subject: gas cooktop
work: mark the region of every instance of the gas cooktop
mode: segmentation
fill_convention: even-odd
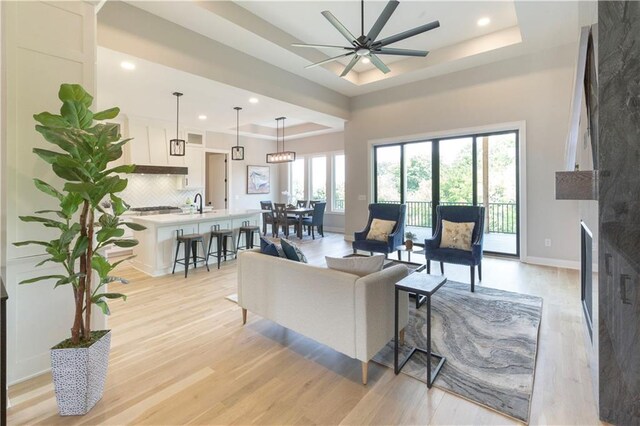
[[[138,214],[139,215],[146,215],[163,214],[180,213],[181,209],[177,207],[171,206],[151,206],[147,207],[143,207],[131,208],[130,211]]]

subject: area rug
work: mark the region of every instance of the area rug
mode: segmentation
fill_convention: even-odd
[[[470,292],[468,284],[449,281],[432,296],[432,352],[445,356],[446,361],[433,385],[528,424],[536,361],[539,328],[543,298],[477,286],[475,294]],[[405,345],[401,347],[401,360],[414,345],[426,349],[426,304],[416,311],[414,303],[410,303],[409,325],[406,330]],[[417,352],[404,367],[401,372],[426,383],[426,356]],[[393,339],[372,360],[393,368]],[[433,369],[438,362],[432,357]]]

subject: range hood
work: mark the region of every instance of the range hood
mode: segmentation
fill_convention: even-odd
[[[139,165],[135,165],[133,173],[138,174],[147,174],[170,175],[188,175],[188,167],[168,166]]]

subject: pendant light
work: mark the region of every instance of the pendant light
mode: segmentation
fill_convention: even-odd
[[[284,140],[284,121],[287,117],[277,117],[276,120],[276,153],[268,153],[266,156],[266,163],[282,163],[291,162],[295,161],[296,153],[292,151],[285,151]],[[279,132],[280,122],[282,122],[282,152],[279,151]]]
[[[232,147],[232,149],[231,154],[232,160],[244,160],[244,148],[243,146],[239,146],[239,111],[243,109],[240,107],[233,107],[236,111],[237,118],[236,133],[237,137],[236,138],[236,146]]]
[[[185,156],[185,140],[179,138],[179,99],[183,94],[179,92],[173,92],[173,95],[176,96],[177,107],[176,120],[176,138],[169,141],[169,150],[170,156]]]

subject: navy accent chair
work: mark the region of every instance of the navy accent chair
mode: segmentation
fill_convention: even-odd
[[[430,261],[439,261],[442,275],[444,272],[444,262],[449,263],[470,266],[471,293],[475,291],[475,266],[478,267],[479,280],[482,280],[482,273],[481,264],[483,252],[484,216],[485,208],[480,206],[445,206],[439,205],[436,210],[436,229],[432,239],[425,239],[425,245],[424,249],[427,265],[427,273],[430,273]],[[440,248],[442,228],[442,220],[446,220],[452,222],[475,222],[474,230],[473,228],[471,251],[447,248]]]
[[[406,208],[406,204],[393,204],[379,203],[379,204],[369,204],[369,218],[366,227],[362,231],[354,233],[354,240],[352,244],[354,254],[359,250],[386,254],[385,256],[395,251],[396,247],[403,244],[404,238],[404,228]],[[390,220],[397,222],[387,241],[370,240],[366,239],[373,219]]]
[[[316,202],[313,208],[312,216],[308,217],[304,217],[302,222],[304,226],[308,226],[309,233],[311,233],[313,239],[315,239],[315,233],[314,229],[317,228],[320,235],[324,238],[323,225],[324,214],[326,206],[326,202]]]

